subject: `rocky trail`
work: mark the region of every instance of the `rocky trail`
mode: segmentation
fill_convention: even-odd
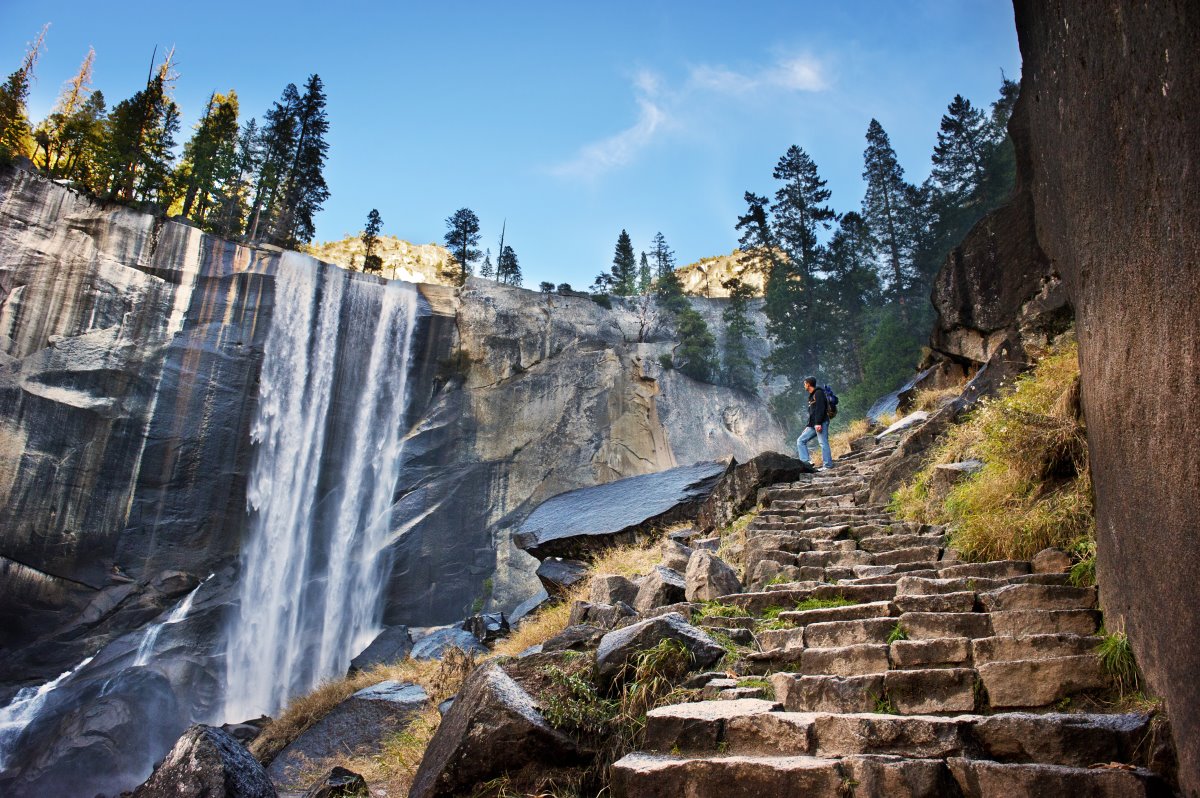
[[[867,504],[869,478],[895,448],[895,442],[851,454],[830,470],[764,489],[740,555],[750,591],[721,596],[715,604],[692,604],[694,624],[714,635],[739,642],[737,661],[689,681],[707,700],[663,706],[648,712],[643,750],[623,756],[611,769],[612,793],[617,796],[993,796],[1009,795],[1144,796],[1173,794],[1159,772],[1167,733],[1161,721],[1144,712],[1109,713],[1098,699],[1110,684],[1096,654],[1101,625],[1096,588],[1071,586],[1064,557],[1050,552],[1029,561],[961,562],[941,527],[898,521],[885,508]]]

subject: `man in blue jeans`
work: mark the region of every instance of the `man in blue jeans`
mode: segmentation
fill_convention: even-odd
[[[807,425],[797,441],[798,456],[801,461],[810,462],[809,443],[814,437],[818,439],[825,469],[833,468],[833,459],[828,439],[829,427],[828,401],[824,391],[817,388],[817,382],[815,376],[807,376],[804,381],[804,386],[809,395]]]

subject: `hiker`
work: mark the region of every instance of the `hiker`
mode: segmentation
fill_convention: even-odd
[[[832,415],[825,389],[818,389],[816,377],[810,375],[804,379],[804,386],[809,395],[807,425],[797,440],[798,458],[803,461],[811,462],[808,444],[814,437],[818,439],[821,451],[824,469],[833,468],[833,459],[829,443],[829,425]]]

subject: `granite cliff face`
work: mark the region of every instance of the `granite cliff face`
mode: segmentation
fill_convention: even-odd
[[[1026,365],[1025,349],[1074,320],[1080,347],[1081,388],[1095,496],[1101,597],[1108,629],[1126,631],[1154,693],[1165,698],[1180,759],[1180,782],[1186,795],[1200,795],[1200,725],[1191,709],[1200,699],[1195,673],[1200,672],[1200,617],[1193,575],[1200,566],[1195,498],[1200,492],[1200,427],[1196,410],[1200,396],[1200,239],[1195,221],[1200,213],[1196,160],[1200,147],[1200,17],[1195,3],[1097,3],[1015,1],[1016,23],[1024,63],[1020,97],[1009,125],[1017,153],[1018,185],[1009,203],[980,222],[953,253],[937,279],[932,299],[940,315],[931,339],[932,365],[977,375],[977,395]],[[959,399],[926,426],[934,431],[948,423],[965,402]]]
[[[1196,172],[1200,145],[1200,7],[1188,0],[1094,4],[1069,0],[1017,1],[1016,18],[1024,65],[1021,95],[1028,115],[1031,182],[1038,242],[1065,283],[1075,310],[1080,346],[1082,395],[1096,498],[1098,569],[1109,627],[1126,630],[1154,691],[1166,699],[1179,752],[1181,783],[1187,795],[1200,795],[1200,723],[1193,708],[1200,702],[1200,614],[1195,575],[1200,569],[1200,525],[1195,504],[1200,491],[1200,331],[1200,182]]]
[[[363,540],[385,583],[376,610],[352,612],[364,623],[428,625],[459,620],[477,600],[509,610],[538,593],[533,560],[510,544],[510,534],[538,502],[563,491],[683,464],[791,448],[760,399],[662,371],[657,358],[671,347],[669,330],[619,302],[609,311],[584,298],[545,295],[473,280],[461,292],[433,285],[409,293],[405,362],[379,365],[390,350],[375,339],[392,328],[396,292],[376,278],[346,272],[299,255],[249,248],[87,198],[21,171],[0,173],[0,688],[5,724],[0,723],[0,785],[9,794],[118,792],[138,784],[183,728],[195,721],[242,720],[224,717],[229,630],[272,607],[239,608],[269,499],[303,488],[311,522],[302,560],[270,563],[295,574],[292,584],[322,599],[312,616],[339,619],[328,608],[340,562],[356,559],[329,540],[342,508],[378,537]],[[269,387],[286,383],[285,375],[325,404],[298,408],[311,457],[298,468],[263,477],[271,433],[294,434]],[[383,495],[382,515],[355,509],[346,468],[375,468],[379,457],[354,457],[355,444],[378,427],[396,433],[379,445],[394,451],[394,489]],[[403,378],[403,402],[362,408],[373,376],[390,371]],[[362,640],[328,655],[343,670]],[[279,344],[284,323],[299,330],[290,347]]]

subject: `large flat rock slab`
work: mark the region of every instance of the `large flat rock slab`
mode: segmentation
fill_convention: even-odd
[[[638,533],[690,517],[708,496],[728,467],[727,462],[704,462],[696,464],[628,478],[563,493],[544,502],[523,522],[514,539],[517,545],[536,557],[577,557],[604,547],[636,538]]]

